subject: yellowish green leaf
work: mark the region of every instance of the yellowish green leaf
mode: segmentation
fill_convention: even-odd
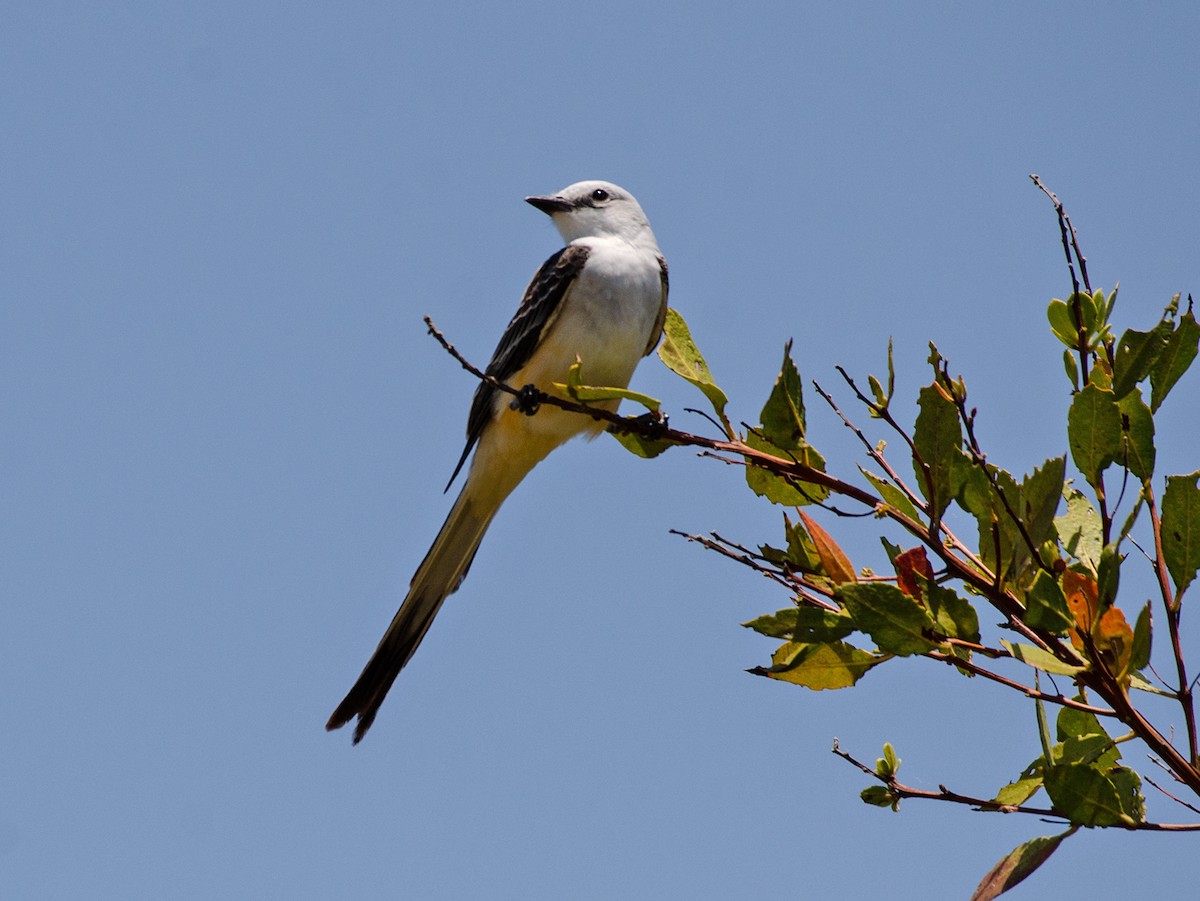
[[[1000,643],[1012,654],[1014,658],[1034,668],[1048,673],[1062,675],[1074,675],[1082,672],[1083,667],[1068,664],[1049,652],[1034,646],[1010,642],[1001,638]]]
[[[707,397],[721,421],[726,423],[725,408],[728,402],[726,394],[715,382],[704,358],[695,343],[685,320],[674,308],[669,307],[664,324],[664,337],[658,348],[658,356],[670,369],[695,386]]]

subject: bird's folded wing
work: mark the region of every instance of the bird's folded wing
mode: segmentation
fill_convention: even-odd
[[[563,300],[588,259],[589,249],[581,245],[568,245],[550,257],[537,272],[527,288],[519,308],[507,326],[485,372],[502,381],[521,369],[529,360],[546,330],[550,327],[561,310]],[[482,381],[476,389],[468,419],[466,445],[447,486],[453,483],[493,413],[496,388]]]

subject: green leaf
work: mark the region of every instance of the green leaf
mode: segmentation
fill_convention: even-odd
[[[649,396],[625,388],[590,386],[582,383],[582,365],[578,356],[569,369],[566,383],[552,383],[555,388],[564,393],[571,399],[583,403],[589,403],[610,400],[630,400],[644,406],[652,412],[657,413],[661,406],[661,402]]]
[[[886,408],[889,398],[878,378],[873,375],[868,375],[868,383],[876,404],[880,408]]]
[[[921,522],[917,509],[901,489],[885,479],[859,466],[859,469],[880,495],[884,502],[902,514],[915,521]]]
[[[1101,300],[1103,304],[1099,322],[1106,327],[1109,322],[1114,308],[1119,288],[1118,284],[1109,295],[1106,301],[1104,299],[1103,290],[1097,291],[1095,296]]]
[[[1183,592],[1195,577],[1200,566],[1200,491],[1197,487],[1200,470],[1189,475],[1171,476],[1166,479],[1166,487],[1162,503],[1161,526],[1164,556],[1167,568],[1175,584],[1177,596]]]
[[[772,615],[768,614],[761,615],[752,620],[742,623],[743,627],[749,628],[767,637],[783,639],[790,639],[796,627],[797,615],[799,608],[792,607],[783,609]]]
[[[936,383],[921,388],[918,401],[920,408],[915,425],[913,438],[916,451],[928,469],[928,481],[914,458],[914,468],[918,483],[929,505],[931,520],[936,523],[956,493],[954,477],[956,459],[960,456],[962,434],[957,409]]]
[[[1055,519],[1055,526],[1062,544],[1067,553],[1089,566],[1093,574],[1097,571],[1102,549],[1102,525],[1099,515],[1086,496],[1076,489],[1064,486],[1064,494],[1067,504],[1067,512]]]
[[[792,341],[786,342],[781,369],[771,393],[760,414],[761,431],[765,438],[779,448],[791,450],[801,447],[805,434],[805,415],[800,376],[791,355]]]
[[[1056,457],[1048,460],[1024,479],[1017,499],[1009,497],[1009,502],[1022,520],[1030,540],[1035,548],[1039,548],[1052,534],[1055,514],[1062,497],[1066,462],[1065,457]],[[1011,545],[1011,562],[1008,569],[1009,579],[1018,579],[1032,561],[1031,548],[1009,516],[1005,515],[1003,520],[1006,524],[1005,531],[1009,533],[1007,543]]]
[[[954,485],[956,486],[956,499],[961,507],[977,519],[981,528],[990,536],[993,492],[983,466],[975,463],[966,453],[960,452],[955,459]],[[985,464],[993,472],[999,472],[996,467]]]
[[[1176,694],[1153,685],[1138,673],[1129,673],[1129,685],[1131,688],[1150,693],[1174,700],[1178,700]]]
[[[873,654],[843,642],[833,642],[810,644],[802,642],[790,642],[783,645],[772,655],[773,667],[751,669],[751,673],[817,690],[838,689],[852,686],[873,667],[887,659],[886,656]]]
[[[898,799],[885,785],[873,785],[863,789],[860,793],[860,798],[866,803],[873,806],[884,807],[891,807],[895,808],[898,803]]]
[[[969,901],[990,901],[1017,885],[1031,874],[1047,860],[1057,849],[1063,840],[1075,832],[1074,827],[1058,835],[1037,837],[1019,846],[998,862],[979,884]]]
[[[1078,763],[1068,763],[1051,767],[1045,775],[1044,786],[1057,811],[1072,822],[1085,826],[1101,826],[1128,825],[1135,821],[1125,809],[1121,794],[1114,783],[1102,772],[1090,764]]]
[[[784,565],[788,563],[790,559],[789,552],[772,546],[767,544],[759,545],[759,553],[769,562],[779,565]]]
[[[1106,300],[1103,291],[1099,289],[1090,295],[1085,292],[1080,292],[1071,295],[1067,302],[1072,307],[1077,302],[1089,345],[1094,347],[1106,339],[1108,332],[1107,319],[1116,296],[1115,289],[1110,300]]]
[[[1110,737],[1105,734],[1088,734],[1070,737],[1054,747],[1054,765],[1077,764],[1096,765],[1101,771],[1108,771],[1120,758],[1120,754]]]
[[[995,484],[994,489],[990,483],[987,490],[987,501],[989,505],[986,531],[983,517],[979,517],[980,535],[980,545],[985,563],[1006,578],[1015,575],[1022,567],[1021,561],[1029,561],[1029,554],[1017,526],[1000,500],[999,491],[1003,492],[1009,504],[1019,517],[1023,508],[1018,484],[1011,474],[990,464],[985,465]],[[992,522],[997,524],[999,532],[999,547],[997,548],[992,532]]]
[[[901,761],[895,753],[893,746],[886,741],[883,746],[883,757],[877,760],[876,772],[880,775],[885,776],[893,776],[897,773]]]
[[[854,624],[851,618],[843,612],[837,612],[809,607],[797,608],[796,624],[793,633],[793,640],[817,643],[829,643],[850,635],[854,630]]]
[[[1106,732],[1095,715],[1087,711],[1065,706],[1060,709],[1056,719],[1056,737],[1061,742],[1073,737],[1088,735],[1102,735],[1108,737]],[[1083,701],[1081,697],[1077,696],[1074,700]]]
[[[1106,775],[1116,788],[1120,799],[1122,812],[1137,824],[1145,821],[1144,798],[1140,790],[1141,786],[1140,775],[1128,767],[1120,766],[1107,771]]]
[[[884,549],[890,563],[894,566],[897,558],[903,553],[903,549],[899,546],[892,543],[884,536],[880,536],[880,541]]]
[[[1101,609],[1105,608],[1116,598],[1119,584],[1120,567],[1126,557],[1119,550],[1119,543],[1115,541],[1103,547],[1097,571],[1098,594],[1101,602]]]
[[[838,596],[852,617],[858,629],[870,635],[881,651],[902,656],[924,653],[935,648],[936,644],[927,637],[935,625],[928,611],[916,601],[891,584],[879,582],[843,583],[838,590]]]
[[[1033,562],[1033,552],[1021,530],[1021,524],[1036,549],[1053,535],[1054,515],[1062,498],[1065,457],[1051,458],[1018,485],[1011,474],[992,465],[976,463],[960,452],[956,461],[954,477],[958,503],[976,518],[979,531],[981,555],[984,563],[1008,580],[1018,581]],[[994,526],[999,529],[999,547],[993,534]]]
[[[1051,300],[1047,310],[1047,317],[1053,333],[1066,347],[1074,349],[1078,347],[1078,331],[1073,313],[1069,305],[1058,298]]]
[[[1090,295],[1085,292],[1077,292],[1068,299],[1068,305],[1078,302],[1083,326],[1089,334],[1093,333],[1096,327],[1100,303],[1102,302],[1102,296]]]
[[[893,338],[889,336],[887,356],[888,381],[887,388],[889,399],[894,394],[895,388],[895,372],[893,348]]]
[[[1049,652],[1034,646],[1010,642],[1001,638],[1000,643],[1017,659],[1036,669],[1052,674],[1067,675],[1074,675],[1083,671],[1083,667],[1070,665]]]
[[[1056,579],[1046,571],[1039,571],[1025,597],[1026,609],[1025,622],[1031,627],[1059,635],[1064,634],[1074,623],[1074,618],[1067,605],[1065,597]]]
[[[1070,350],[1065,350],[1063,354],[1064,368],[1072,387],[1072,393],[1079,391],[1079,366],[1075,354]]]
[[[921,582],[924,593],[934,614],[938,630],[948,637],[976,643],[980,641],[978,616],[972,605],[953,590],[922,578]]]
[[[818,572],[820,567],[820,556],[813,540],[801,523],[792,523],[785,511],[783,515],[787,545],[787,562],[804,572]]]
[[[1129,665],[1129,669],[1135,672],[1143,669],[1149,665],[1151,655],[1152,633],[1152,618],[1151,605],[1148,601],[1140,612],[1136,621]]]
[[[1144,481],[1152,477],[1155,463],[1154,426],[1152,414],[1148,406],[1144,403],[1140,389],[1135,387],[1117,404],[1122,417],[1122,422],[1124,449],[1124,464],[1132,474]]]
[[[648,459],[657,457],[675,444],[670,440],[658,438],[651,438],[642,434],[625,431],[610,431],[610,435],[629,451],[637,456]]]
[[[817,643],[834,641],[846,637],[854,631],[854,624],[849,616],[841,612],[830,611],[812,607],[784,608],[773,615],[763,615],[742,625],[769,637],[783,638],[802,643]]]
[[[1122,426],[1120,413],[1111,391],[1089,384],[1074,397],[1068,415],[1068,441],[1074,462],[1088,483],[1095,487],[1103,470],[1113,461],[1119,459],[1122,447]]]
[[[745,466],[746,483],[757,495],[765,497],[773,503],[791,507],[802,506],[827,499],[830,490],[822,486],[791,480],[753,464]],[[752,448],[789,462],[799,462],[823,472],[825,468],[824,460],[814,447],[806,444],[796,449],[782,449],[753,431],[745,436],[744,443]]]
[[[1023,804],[1042,787],[1043,778],[1039,769],[1037,775],[1025,776],[1002,787],[994,799],[997,803],[1009,806],[1018,806]]]
[[[1066,460],[1064,456],[1049,459],[1023,480],[1021,488],[1021,505],[1019,510],[1034,545],[1039,546],[1050,537],[1055,515],[1062,497]]]
[[[1200,342],[1200,326],[1190,309],[1179,320],[1178,324],[1150,372],[1151,392],[1151,410],[1156,412],[1173,386],[1190,366],[1196,356]]]
[[[670,369],[695,386],[707,397],[722,422],[727,422],[724,411],[728,401],[726,394],[714,381],[705,359],[695,344],[685,320],[674,308],[668,308],[664,325],[664,337],[658,348],[658,356]]]
[[[1114,356],[1113,389],[1115,397],[1119,400],[1132,391],[1136,384],[1147,376],[1167,345],[1168,339],[1171,335],[1171,325],[1169,321],[1163,321],[1154,329],[1148,332],[1126,330],[1117,343]]]
[[[1038,737],[1043,750],[1042,761],[1047,762],[1053,760],[1052,747],[1044,702],[1040,698],[1036,698],[1034,702],[1036,719],[1038,727]],[[1040,691],[1040,672],[1034,671],[1034,688]]]

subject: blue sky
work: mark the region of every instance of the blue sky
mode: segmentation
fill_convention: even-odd
[[[1200,85],[1194,72],[1200,13],[1195,4],[551,4],[8,4],[0,15],[0,472],[2,790],[0,868],[10,898],[502,898],[965,897],[1000,855],[1054,826],[908,802],[899,816],[860,804],[861,776],[828,753],[833,740],[866,760],[892,740],[911,784],[989,794],[1038,753],[1031,708],[920,661],[871,674],[852,692],[814,693],[745,675],[772,647],[737,624],[787,603],[769,584],[667,533],[714,530],[751,544],[777,536],[780,512],[746,493],[735,470],[677,451],[652,463],[633,459],[608,438],[559,450],[509,500],[473,567],[359,747],[322,726],[375,644],[450,504],[440,491],[459,452],[473,382],[423,332],[426,313],[473,359],[484,363],[535,267],[559,245],[550,223],[520,200],[587,177],[614,180],[639,196],[671,264],[672,293],[742,420],[756,417],[790,336],[802,374],[836,388],[836,363],[859,375],[882,370],[887,339],[895,338],[902,396],[914,398],[931,339],[967,379],[993,461],[1020,473],[1065,450],[1066,381],[1042,311],[1069,288],[1051,208],[1026,177],[1036,171],[1069,205],[1098,287],[1120,282],[1119,324],[1148,327],[1174,292],[1200,289]],[[1015,898],[1059,893],[1178,896],[1195,881],[1177,862],[1194,838],[1079,834]],[[1160,473],[1196,470],[1195,373],[1159,417]],[[836,471],[850,476],[862,454],[809,390],[810,435]],[[650,357],[633,386],[663,399],[678,426],[704,426],[682,410],[699,399]],[[829,522],[857,562],[879,565],[879,544],[869,530]],[[1181,816],[1153,797],[1157,817]]]

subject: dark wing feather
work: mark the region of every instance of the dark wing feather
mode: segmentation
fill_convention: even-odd
[[[545,331],[557,316],[566,293],[587,260],[589,248],[570,244],[551,256],[538,271],[527,288],[518,310],[506,328],[485,372],[503,382],[527,363]],[[497,389],[485,382],[480,382],[475,392],[468,418],[466,447],[447,485],[447,490],[457,476],[492,415]]]
[[[658,259],[662,291],[661,303],[649,341],[643,355],[648,355],[654,350],[662,335],[668,307],[669,282],[668,267],[665,258],[660,255]]]

